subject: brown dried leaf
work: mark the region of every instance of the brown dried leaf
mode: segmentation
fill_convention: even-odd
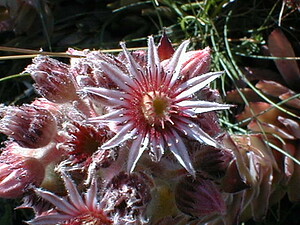
[[[238,103],[242,104],[245,103],[244,99],[242,98],[240,93],[242,93],[246,99],[250,102],[257,102],[263,100],[250,88],[244,88],[237,91],[238,90],[233,90],[229,92],[227,92],[226,98],[226,102],[231,102]]]
[[[279,123],[280,122],[286,127],[290,134],[292,134],[295,138],[300,139],[300,125],[297,121],[287,118],[280,116],[278,118]]]
[[[295,54],[293,48],[288,40],[284,34],[280,29],[275,29],[269,36],[268,40],[268,44],[269,50],[272,56],[281,57],[295,57]],[[296,90],[299,90],[300,74],[299,66],[298,65],[296,61],[297,60],[291,60],[280,59],[276,60],[275,59],[275,63],[282,76],[287,83],[290,87]]]
[[[277,121],[278,116],[282,116],[285,114],[279,110],[275,108],[270,108],[272,107],[269,103],[261,102],[250,102],[248,106],[246,106],[244,111],[236,117],[238,121],[242,121],[249,118],[253,119],[254,118],[259,121],[268,123],[276,125],[277,125],[281,124]],[[251,121],[249,121],[244,124],[247,124]]]
[[[262,90],[263,93],[276,97],[278,97],[283,94],[289,91],[289,89],[282,85],[276,82],[272,81],[260,80],[256,85],[257,88],[261,90]]]
[[[299,98],[296,98],[292,99],[286,102],[286,104],[297,109],[300,109],[300,100]],[[296,95],[295,94],[294,92],[290,90],[290,91],[283,94],[278,97],[282,100],[285,100],[290,98]]]
[[[254,120],[250,122],[247,127],[249,128],[247,129],[253,130],[251,131],[266,133],[275,134],[283,138],[293,140],[295,139],[295,137],[289,133],[288,133],[287,129],[283,128],[280,128],[272,124],[264,122],[259,122],[256,120]]]
[[[245,67],[243,70],[243,72],[247,78],[247,79],[251,81],[256,80],[270,80],[275,81],[281,83],[285,83],[281,76],[277,73],[271,70],[263,68],[257,68],[249,67]]]

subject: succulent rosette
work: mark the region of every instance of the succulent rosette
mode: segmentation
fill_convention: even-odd
[[[165,33],[156,47],[153,36],[148,37],[148,49],[130,52],[124,43],[120,43],[123,51],[116,56],[97,51],[68,49],[67,54],[71,56],[70,65],[48,56],[37,56],[24,72],[31,74],[38,94],[42,96],[31,103],[21,106],[2,106],[1,111],[0,129],[8,138],[0,158],[0,197],[13,198],[23,197],[24,203],[18,208],[32,208],[36,216],[26,223],[33,224],[132,224],[163,223],[175,215],[174,220],[188,221],[195,216],[207,221],[213,215],[221,217],[226,214],[226,204],[220,183],[223,175],[226,179],[227,168],[235,159],[233,153],[224,146],[223,131],[219,123],[217,111],[228,109],[233,105],[222,104],[218,91],[210,89],[209,84],[222,75],[222,72],[209,72],[210,62],[210,49],[187,51],[189,41],[183,41],[175,50]],[[203,210],[204,205],[208,210]]]

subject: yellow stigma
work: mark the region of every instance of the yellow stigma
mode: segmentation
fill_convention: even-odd
[[[170,102],[169,98],[166,96],[160,93],[156,92],[148,92],[150,93],[145,94],[142,100],[142,112],[145,118],[148,122],[149,124],[154,125],[161,124],[169,114]]]

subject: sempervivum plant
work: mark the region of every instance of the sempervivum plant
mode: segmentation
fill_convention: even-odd
[[[207,221],[214,215],[223,217],[226,213],[226,202],[223,196],[222,177],[226,177],[227,167],[236,161],[233,151],[229,149],[224,138],[226,134],[219,126],[217,110],[229,109],[232,105],[222,104],[218,91],[210,89],[208,85],[223,74],[220,72],[209,72],[210,62],[210,49],[186,51],[189,41],[185,41],[175,51],[165,34],[157,47],[154,43],[154,37],[148,37],[148,50],[129,52],[124,43],[121,43],[122,51],[117,57],[97,51],[68,49],[67,53],[72,57],[69,65],[47,56],[37,56],[24,71],[31,74],[37,91],[41,96],[31,103],[23,106],[2,106],[0,125],[2,133],[7,135],[9,140],[5,144],[1,157],[0,196],[6,198],[16,198],[24,195],[25,202],[21,207],[29,207],[34,209],[36,216],[28,224],[154,224],[169,220],[171,215],[189,222],[195,216]],[[17,180],[11,179],[10,171],[18,176]],[[240,185],[240,191],[248,185]],[[194,195],[196,202],[190,202]],[[239,180],[239,171],[235,170]],[[40,168],[36,172],[33,168]]]
[[[226,100],[237,103],[243,103],[238,93],[239,91],[248,102],[244,107],[242,112],[236,116],[238,123],[252,132],[252,134],[235,136],[232,137],[240,150],[239,152],[244,155],[241,159],[245,162],[238,164],[242,165],[247,164],[252,178],[251,184],[252,189],[246,192],[247,196],[243,206],[244,210],[243,216],[248,219],[250,215],[256,220],[260,220],[267,214],[267,208],[281,199],[287,194],[290,201],[299,201],[300,197],[298,192],[299,186],[299,130],[300,126],[299,117],[299,110],[300,106],[299,95],[300,70],[297,61],[293,59],[296,55],[292,46],[288,39],[280,29],[276,29],[268,36],[268,43],[267,47],[269,54],[275,57],[274,61],[278,71],[273,71],[266,68],[257,68],[249,67],[245,68],[244,73],[249,82],[242,88],[229,92]],[[259,201],[256,196],[260,196]],[[239,168],[240,172],[244,169]]]

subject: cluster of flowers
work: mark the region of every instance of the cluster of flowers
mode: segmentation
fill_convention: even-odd
[[[209,72],[210,62],[210,49],[186,51],[189,41],[184,41],[175,51],[165,34],[156,47],[152,36],[148,40],[148,50],[129,52],[124,43],[120,43],[123,50],[117,57],[96,51],[69,49],[67,53],[72,57],[69,65],[47,56],[37,56],[24,72],[30,73],[35,82],[35,88],[42,97],[37,99],[30,104],[19,106],[3,106],[1,110],[0,131],[8,136],[7,140],[0,156],[0,198],[25,198],[22,207],[34,208],[35,216],[28,224],[165,224],[188,223],[192,221],[203,222],[233,224],[238,221],[241,213],[245,208],[259,205],[259,186],[265,184],[260,175],[267,173],[268,177],[272,177],[272,161],[265,161],[266,168],[260,165],[263,160],[261,152],[255,152],[250,146],[236,145],[244,139],[250,143],[253,138],[235,137],[235,142],[219,126],[216,110],[230,109],[231,105],[221,104],[218,92],[209,88],[208,84],[221,76],[223,72]],[[268,203],[258,211],[259,216],[265,214]],[[250,186],[254,187],[248,195],[244,190]]]

